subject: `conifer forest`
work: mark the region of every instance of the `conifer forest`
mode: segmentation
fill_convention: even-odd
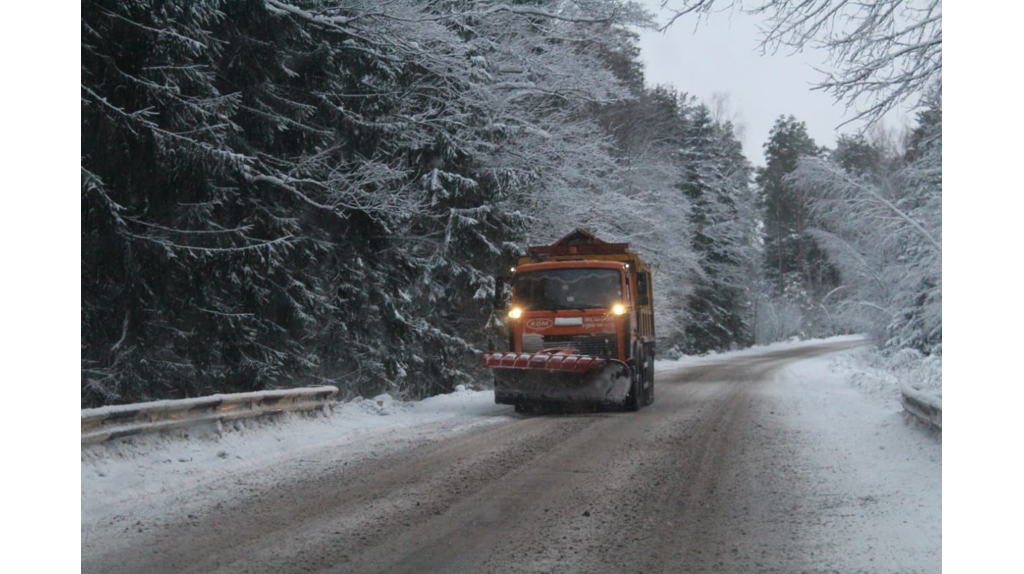
[[[854,36],[871,39],[871,52],[830,35],[835,70],[820,86],[840,101],[858,103],[868,123],[898,104],[913,106],[912,123],[899,129],[848,128],[833,146],[814,141],[797,109],[779,117],[763,139],[764,165],[743,154],[741,127],[716,103],[691,96],[686,85],[659,86],[646,81],[636,31],[658,25],[644,6],[624,0],[389,0],[91,0],[81,3],[81,400],[83,407],[331,383],[347,398],[382,393],[413,400],[452,390],[458,384],[485,388],[489,377],[476,355],[502,343],[503,308],[495,308],[496,283],[529,245],[545,245],[580,227],[609,242],[627,242],[653,266],[658,358],[722,351],[790,339],[857,333],[870,334],[881,358],[942,364],[942,131],[941,36],[924,4],[917,21],[885,21],[887,0],[863,3],[865,25]],[[778,25],[765,41],[786,46],[822,39],[809,22],[795,22],[790,1],[764,1]],[[668,2],[678,14],[714,18],[711,0]],[[878,70],[910,70],[905,77]]]

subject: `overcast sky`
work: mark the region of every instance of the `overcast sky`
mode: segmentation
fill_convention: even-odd
[[[641,31],[640,45],[646,69],[646,80],[649,85],[670,84],[709,103],[716,92],[727,93],[737,122],[745,127],[743,142],[745,154],[756,165],[764,165],[762,147],[776,118],[781,114],[792,114],[806,123],[810,134],[818,144],[833,147],[837,136],[836,127],[847,118],[844,104],[835,102],[831,95],[809,89],[822,76],[812,66],[824,66],[824,52],[809,50],[793,55],[786,51],[771,55],[762,55],[758,46],[759,40],[758,18],[732,10],[715,14],[695,28],[695,15],[681,18],[665,32]],[[643,0],[661,22],[666,22],[668,13],[659,12],[659,0]],[[906,114],[891,113],[886,119],[888,126],[905,122]],[[860,124],[842,127],[842,132],[854,132]]]

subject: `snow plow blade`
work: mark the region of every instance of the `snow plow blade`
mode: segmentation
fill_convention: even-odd
[[[495,402],[499,404],[522,404],[559,403],[563,404],[622,406],[629,392],[632,375],[630,367],[620,360],[577,355],[559,350],[534,353],[489,353],[482,356],[483,365],[495,370]]]

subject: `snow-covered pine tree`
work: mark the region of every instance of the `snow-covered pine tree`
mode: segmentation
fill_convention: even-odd
[[[743,213],[741,204],[751,201],[749,186],[751,168],[742,154],[730,124],[722,125],[715,122],[708,107],[702,103],[688,110],[685,144],[680,153],[683,166],[682,192],[690,200],[693,250],[700,256],[700,271],[693,279],[696,287],[687,304],[689,318],[684,345],[686,351],[696,353],[725,349],[749,342],[747,276],[752,268],[748,263],[752,254],[749,222],[741,219],[741,214],[752,215],[749,210]]]
[[[783,306],[801,309],[800,328],[794,332],[778,333],[782,336],[820,334],[829,328],[827,317],[822,316],[818,302],[839,283],[835,270],[813,236],[808,233],[813,224],[804,188],[791,185],[785,178],[796,169],[800,157],[816,157],[823,152],[808,135],[805,124],[792,116],[780,116],[775,122],[765,146],[766,166],[758,169],[756,180],[764,213],[765,272],[773,291],[771,297],[788,299],[790,303]]]

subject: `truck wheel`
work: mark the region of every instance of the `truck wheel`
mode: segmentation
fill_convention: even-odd
[[[644,374],[643,375],[644,358],[642,352],[642,347],[639,347],[639,353],[634,354],[636,360],[633,367],[631,367],[632,373],[630,389],[624,401],[624,410],[632,412],[637,410],[641,407],[642,401]]]

